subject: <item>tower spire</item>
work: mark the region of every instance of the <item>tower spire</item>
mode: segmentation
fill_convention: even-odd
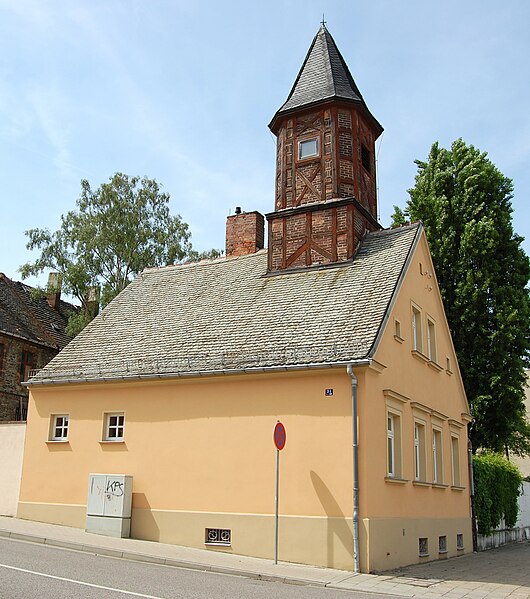
[[[323,15],[320,29],[314,38],[287,99],[274,116],[269,126],[277,138],[277,165],[275,211],[267,215],[269,223],[269,270],[273,271],[322,264],[343,262],[352,259],[359,243],[366,231],[381,228],[377,220],[375,141],[384,130],[369,111],[345,61],[326,27]]]

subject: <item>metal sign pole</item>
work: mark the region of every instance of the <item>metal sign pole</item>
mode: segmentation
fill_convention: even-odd
[[[279,521],[279,456],[280,452],[278,448],[276,451],[276,487],[275,502],[276,506],[275,515],[275,559],[274,563],[277,564],[278,562],[278,551]]]

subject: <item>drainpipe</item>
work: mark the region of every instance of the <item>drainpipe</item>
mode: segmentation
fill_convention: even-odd
[[[468,466],[469,478],[470,498],[470,502],[472,525],[472,537],[473,551],[476,552],[478,551],[478,543],[477,526],[475,514],[475,498],[474,483],[473,460],[472,443],[468,438]]]
[[[352,439],[353,461],[353,543],[354,573],[360,573],[359,545],[359,489],[358,446],[357,406],[357,379],[354,373],[352,364],[347,364],[347,374],[351,377],[352,399]]]

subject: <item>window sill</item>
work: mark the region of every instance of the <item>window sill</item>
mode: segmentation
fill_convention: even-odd
[[[68,444],[69,442],[68,438],[63,440],[48,440],[47,439],[46,444]]]
[[[385,482],[387,482],[397,484],[404,484],[409,482],[409,480],[396,477],[386,476],[385,478]]]
[[[453,375],[453,371],[451,370],[446,369],[446,371],[445,371],[447,375],[451,375],[449,376]]]
[[[124,439],[119,439],[117,440],[100,440],[99,443],[102,444],[123,444],[125,443]]]
[[[449,552],[446,550],[441,551],[437,552],[440,554],[438,555],[445,555]]]
[[[400,343],[402,344],[404,341],[405,340],[401,337],[397,335],[394,335],[394,339]]]
[[[435,362],[433,361],[429,361],[428,364],[429,367],[438,372],[443,370],[443,367]]]
[[[448,488],[448,485],[446,484],[438,483],[434,482],[430,485],[434,488],[437,488],[444,489]]]
[[[426,481],[416,480],[412,482],[414,486],[425,487],[430,487],[431,485],[432,484]]]
[[[421,553],[419,554],[418,554],[420,558],[424,558],[429,557],[430,554],[428,553]]]
[[[452,485],[451,488],[452,490],[461,492],[465,490],[465,487],[454,485]]]
[[[429,358],[421,352],[417,350],[411,350],[411,352],[412,356],[424,362],[429,363]]]

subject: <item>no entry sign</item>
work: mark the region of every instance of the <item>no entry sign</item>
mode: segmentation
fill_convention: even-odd
[[[286,432],[283,424],[279,421],[275,424],[274,433],[273,437],[275,445],[278,450],[282,450],[284,448],[286,441]]]

